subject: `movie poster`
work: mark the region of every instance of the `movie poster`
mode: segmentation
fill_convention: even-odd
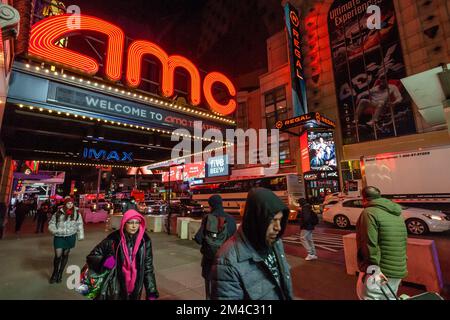
[[[406,73],[393,2],[392,0],[336,0],[331,7],[328,16],[328,23],[337,97],[344,144],[350,144],[387,138],[415,133],[416,131],[411,99],[399,80],[406,77]],[[373,17],[373,12],[367,13],[367,8],[372,5],[377,5],[381,10],[381,29],[372,28],[367,18]]]
[[[335,144],[332,131],[324,132],[308,131],[308,146],[310,163],[310,167],[312,171],[337,171],[337,166],[336,153]]]

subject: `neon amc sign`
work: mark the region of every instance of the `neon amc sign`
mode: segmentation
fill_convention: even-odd
[[[124,32],[116,25],[92,16],[82,15],[76,17],[79,21],[79,28],[70,27],[67,20],[73,16],[69,14],[47,17],[32,26],[29,43],[28,55],[50,62],[56,63],[66,68],[91,76],[95,75],[99,69],[99,63],[93,58],[69,49],[57,46],[57,41],[72,34],[82,31],[91,31],[100,33],[107,36],[107,47],[104,70],[106,78],[111,81],[119,81],[122,77],[125,36]],[[141,69],[143,57],[147,55],[153,56],[161,62],[162,70],[162,92],[165,97],[172,97],[174,93],[174,76],[176,68],[184,68],[190,76],[190,103],[195,106],[200,105],[202,89],[206,101],[212,111],[224,115],[228,115],[234,112],[237,106],[235,98],[236,90],[230,79],[218,72],[211,72],[206,75],[201,85],[201,78],[198,70],[194,64],[186,58],[178,55],[169,55],[157,45],[147,40],[134,40],[128,48],[126,58],[126,84],[132,88],[137,88],[142,81]],[[220,104],[213,96],[212,89],[214,83],[220,83],[226,87],[231,97],[227,104]]]

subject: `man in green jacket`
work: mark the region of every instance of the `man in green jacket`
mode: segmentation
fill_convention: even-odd
[[[401,214],[402,210],[401,206],[387,199],[381,197],[380,190],[375,187],[370,186],[363,189],[362,193],[364,210],[361,215],[357,223],[357,254],[360,273],[357,286],[357,292],[360,299],[367,300],[385,300],[386,298],[380,287],[381,282],[387,281],[396,294],[401,280],[407,276],[407,229],[403,218]],[[395,299],[385,285],[382,289],[389,295],[390,299]],[[377,272],[371,276],[373,271]]]

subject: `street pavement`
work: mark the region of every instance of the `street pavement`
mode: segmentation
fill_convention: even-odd
[[[352,278],[353,287],[357,277],[348,276],[345,270],[345,259],[342,238],[345,235],[356,232],[355,228],[344,230],[337,229],[330,224],[322,222],[314,229],[313,238],[319,256],[319,260],[312,263],[323,262],[327,264],[319,268],[325,268],[324,274],[333,270],[332,265],[336,265],[340,266],[334,271],[346,275],[341,281],[348,277]],[[417,236],[414,238],[423,239],[429,239],[435,242],[444,284],[444,288],[440,294],[445,298],[450,300],[450,258],[448,254],[450,251],[450,232],[434,233],[423,236]],[[294,223],[290,223],[287,227],[283,239],[285,246],[286,253],[292,256],[302,257],[306,257],[307,253],[301,244],[300,237],[300,230],[298,224]],[[412,296],[425,292],[425,288],[419,285],[408,283],[403,283],[399,290],[399,295],[404,294]],[[319,297],[323,292],[317,292],[312,298],[302,295],[307,299],[315,299],[314,297]],[[318,270],[314,268],[311,273],[313,276],[318,274]],[[302,270],[303,275],[307,269],[305,265]],[[308,288],[313,287],[308,284]],[[308,266],[312,266],[309,262]],[[312,281],[312,277],[308,281]]]
[[[29,216],[24,225],[22,233],[19,237],[13,233],[13,220],[10,220],[5,237],[0,242],[0,299],[55,300],[82,300],[86,298],[67,287],[66,282],[68,274],[64,275],[62,284],[49,285],[48,280],[51,274],[53,254],[52,239],[50,234],[34,234],[34,226]],[[342,231],[333,229],[318,228],[314,235],[317,239],[319,260],[310,262],[305,261],[306,252],[298,242],[298,225],[288,225],[286,236],[289,240],[284,243],[291,271],[296,299],[315,300],[357,300],[355,292],[356,276],[350,276],[346,274],[341,241]],[[151,233],[153,247],[154,263],[157,285],[162,300],[204,300],[204,283],[201,274],[199,246],[193,241],[180,239],[175,236],[162,233]],[[86,224],[85,229],[85,240],[78,243],[71,253],[68,265],[83,266],[86,256],[94,246],[108,234],[104,223],[99,224]],[[423,289],[403,286],[399,292],[411,295],[422,293]]]

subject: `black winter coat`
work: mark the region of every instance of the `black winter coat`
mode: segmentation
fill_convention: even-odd
[[[222,199],[219,195],[213,195],[207,200],[212,210],[211,214],[217,217],[221,217],[225,218],[226,223],[227,227],[227,239],[231,238],[235,234],[236,230],[236,223],[234,218],[230,215],[224,212],[223,206]],[[202,275],[205,279],[209,278],[211,268],[213,263],[213,259],[209,259],[203,255],[201,263],[202,269]],[[202,221],[201,227],[195,235],[194,239],[198,244],[202,245],[202,253],[203,251],[205,231],[205,227],[206,219],[207,215],[205,215]]]
[[[147,300],[150,295],[159,296],[156,286],[153,264],[152,246],[150,237],[145,233],[139,249],[136,255],[136,264],[137,274],[135,287],[133,292],[129,296],[127,293],[124,276],[122,272],[122,267],[124,259],[124,254],[122,249],[118,248],[120,241],[120,231],[118,230],[111,234],[95,247],[87,257],[87,263],[89,268],[100,274],[106,270],[103,266],[106,259],[110,256],[117,256],[115,270],[112,274],[110,285],[119,295],[115,295],[109,293],[102,299],[112,300],[116,299],[125,300],[140,300],[142,289],[145,288]]]
[[[316,214],[312,211],[312,208],[310,204],[309,204],[302,206],[302,211],[299,218],[300,222],[300,226],[302,230],[307,230],[311,231],[315,229],[315,225],[316,225],[315,221],[314,221],[317,216],[313,216]]]

